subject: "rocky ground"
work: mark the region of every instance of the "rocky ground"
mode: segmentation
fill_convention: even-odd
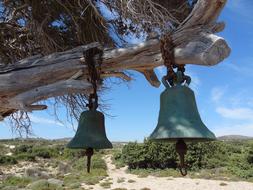
[[[59,157],[52,157],[49,159],[44,159],[36,156],[36,161],[18,161],[18,163],[13,165],[0,165],[0,190],[81,190],[86,190],[90,189],[99,190],[109,189],[114,190],[180,190],[184,189],[195,190],[253,190],[253,183],[240,181],[240,182],[225,181],[219,180],[193,179],[186,177],[182,178],[182,177],[177,178],[173,177],[158,177],[154,176],[140,177],[140,176],[128,173],[127,168],[126,167],[118,168],[112,163],[112,154],[108,152],[106,153],[96,153],[96,156],[93,156],[93,168],[90,174],[87,174],[84,170],[84,157],[78,160],[67,159],[63,160]],[[5,153],[5,155],[10,155],[15,151],[12,151],[13,147],[8,147],[9,149]],[[107,167],[107,177],[106,174],[106,165]]]
[[[126,167],[118,169],[117,170],[115,166],[112,162],[111,157],[112,156],[108,155],[104,157],[106,161],[108,169],[108,177],[102,180],[99,184],[93,185],[87,185],[83,183],[82,186],[86,189],[92,188],[98,190],[104,190],[105,188],[119,190],[163,190],[167,189],[174,190],[180,190],[184,189],[195,190],[253,190],[253,183],[245,182],[232,182],[215,180],[195,179],[187,178],[159,177],[150,176],[143,178],[138,177],[137,175],[129,174],[126,172],[127,168]]]

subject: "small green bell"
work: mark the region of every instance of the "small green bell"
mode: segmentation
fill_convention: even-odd
[[[197,107],[194,93],[188,86],[190,82],[190,77],[184,75],[179,70],[176,74],[176,78],[171,85],[163,77],[163,83],[166,88],[161,94],[160,99],[160,109],[159,114],[158,123],[155,129],[150,136],[150,140],[164,142],[176,142],[176,150],[180,157],[180,163],[181,161],[180,170],[183,176],[187,173],[183,173],[181,169],[185,168],[184,159],[187,149],[185,142],[200,142],[214,140],[216,139],[215,135],[205,126],[200,117]]]
[[[101,149],[112,148],[112,146],[111,142],[107,139],[105,131],[104,119],[104,115],[100,112],[95,110],[89,110],[81,113],[81,116],[80,116],[78,128],[74,137],[68,144],[67,147],[73,149],[88,148]]]
[[[90,170],[90,167],[91,157],[93,154],[93,149],[101,149],[112,148],[112,146],[111,142],[107,139],[105,131],[104,119],[104,115],[100,112],[95,110],[90,110],[82,112],[79,121],[78,128],[74,137],[67,145],[68,148],[77,149],[86,149],[87,163],[87,171],[89,174]]]

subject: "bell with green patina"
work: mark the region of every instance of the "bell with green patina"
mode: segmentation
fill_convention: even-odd
[[[68,148],[79,149],[87,149],[91,148],[98,149],[103,149],[112,148],[112,144],[111,143],[107,138],[105,131],[105,121],[103,113],[100,112],[96,110],[90,110],[82,112],[79,121],[78,128],[74,137],[67,145]]]
[[[183,140],[187,142],[192,141],[197,141],[195,142],[204,141],[215,140],[216,138],[214,134],[208,129],[202,121],[199,114],[196,103],[194,92],[185,84],[181,84],[180,80],[181,82],[182,73],[177,73],[178,84],[171,86],[165,84],[166,89],[162,93],[160,96],[160,110],[159,114],[158,123],[154,131],[150,136],[150,140],[163,141],[174,141]]]

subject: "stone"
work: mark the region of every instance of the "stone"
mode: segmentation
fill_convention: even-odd
[[[58,166],[58,172],[62,174],[65,174],[69,172],[71,168],[70,167],[69,165],[63,162],[60,162]]]
[[[51,178],[47,180],[50,184],[53,184],[59,186],[63,186],[63,181],[58,179],[52,178]]]
[[[25,177],[30,177],[41,178],[46,179],[50,178],[50,176],[47,172],[43,171],[42,172],[40,168],[36,168],[30,167],[32,168],[27,168],[25,171]]]

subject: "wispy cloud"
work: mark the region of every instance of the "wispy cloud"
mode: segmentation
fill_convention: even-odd
[[[232,123],[228,125],[219,126],[212,130],[216,135],[216,136],[231,135],[240,135],[249,136],[253,137],[253,122],[247,122],[249,123],[238,124],[234,124]]]
[[[217,107],[216,110],[216,112],[222,116],[222,117],[230,119],[245,120],[252,120],[253,122],[253,109],[241,107],[242,108],[233,108],[221,107]]]
[[[38,117],[32,114],[30,116],[31,121],[38,124],[43,124],[52,125],[63,126],[61,127],[65,126],[65,125],[58,121],[42,117]]]
[[[244,18],[242,21],[252,24],[253,24],[252,9],[253,11],[253,1],[251,0],[229,0],[227,4],[227,8]]]
[[[216,103],[220,102],[220,101],[223,97],[226,91],[226,88],[228,87],[214,87],[211,91],[211,100]]]
[[[243,59],[239,59],[241,60],[236,63],[232,63],[224,64],[227,68],[234,72],[235,72],[236,75],[239,75],[245,77],[253,77],[253,71],[252,73],[253,65],[253,59],[251,58],[245,58]]]
[[[253,136],[253,107],[250,106],[250,103],[253,103],[253,98],[252,101],[248,98],[251,93],[248,89],[243,89],[239,87],[239,90],[235,90],[235,87],[230,88],[227,86],[220,86],[218,87],[214,87],[211,91],[210,96],[210,100],[214,102],[215,110],[223,119],[221,120],[217,120],[216,125],[212,127],[213,132],[218,136],[227,135],[238,135]]]

